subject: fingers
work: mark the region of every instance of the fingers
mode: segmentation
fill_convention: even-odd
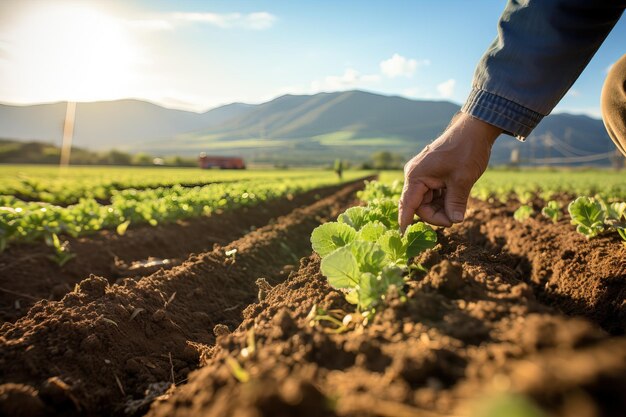
[[[427,204],[423,203],[417,210],[416,212],[420,219],[421,220],[433,225],[447,227],[452,225],[451,221],[447,215],[444,208],[444,202],[443,197],[440,197]]]
[[[464,220],[465,213],[471,187],[468,187],[463,184],[455,183],[450,183],[447,188],[445,196],[445,212],[448,218],[454,223],[458,223]]]
[[[399,203],[399,212],[398,219],[400,226],[401,234],[411,224],[415,213],[422,203],[425,195],[429,192],[429,188],[424,183],[420,182],[415,183],[405,182],[405,183]]]

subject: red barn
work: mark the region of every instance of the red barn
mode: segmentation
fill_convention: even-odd
[[[203,151],[200,155],[198,159],[199,167],[203,169],[219,168],[222,169],[245,169],[246,167],[244,162],[242,158],[238,157],[214,156],[207,155]]]

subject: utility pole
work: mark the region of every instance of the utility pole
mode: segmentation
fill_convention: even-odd
[[[69,166],[74,128],[75,115],[76,107],[76,102],[72,101],[68,101],[67,104],[65,120],[64,124],[62,144],[60,160],[60,167],[65,167]]]

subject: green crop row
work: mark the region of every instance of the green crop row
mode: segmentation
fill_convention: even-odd
[[[62,205],[75,204],[82,198],[91,198],[101,201],[108,201],[117,191],[127,189],[140,189],[166,187],[182,184],[189,187],[206,185],[210,183],[261,180],[295,179],[321,175],[326,176],[331,175],[328,171],[312,170],[246,170],[242,171],[216,170],[202,170],[193,168],[145,167],[71,167],[64,169],[46,166],[6,165],[0,167],[0,195],[11,195],[27,201],[39,201]],[[353,172],[346,172],[347,176]]]
[[[199,187],[188,188],[177,186],[166,188],[115,191],[111,198],[111,204],[102,205],[92,198],[83,198],[76,204],[64,207],[46,203],[24,202],[12,196],[0,196],[0,251],[12,242],[27,242],[47,239],[56,249],[55,240],[51,238],[62,234],[75,237],[95,232],[104,229],[116,229],[122,235],[130,225],[148,224],[154,226],[165,223],[193,217],[210,215],[216,212],[246,206],[252,206],[268,200],[287,197],[326,185],[337,184],[337,178],[332,173],[327,173],[308,178],[260,181],[244,181],[229,183],[217,183]],[[354,179],[350,175],[345,180]]]
[[[589,239],[593,238],[602,234],[615,233],[619,235],[626,245],[626,202],[620,201],[609,202],[598,196],[594,197],[580,196],[567,205],[567,211],[570,217],[570,221],[572,225],[576,226],[576,231]],[[549,200],[545,205],[540,212],[545,217],[556,223],[563,217],[562,207],[561,203],[555,200]],[[514,213],[515,220],[523,222],[530,218],[534,213],[533,207],[523,203]]]
[[[489,169],[477,182],[470,193],[472,197],[484,201],[497,201],[503,203],[512,199],[516,199],[525,205],[536,197],[546,201],[563,197],[572,199],[577,196],[584,195],[592,196],[597,195],[607,201],[621,201],[626,200],[626,183],[623,172],[597,169],[579,170],[549,170],[545,169],[519,170],[509,170]],[[396,172],[388,172],[381,174],[380,181],[386,183],[396,180],[403,181],[402,172]]]

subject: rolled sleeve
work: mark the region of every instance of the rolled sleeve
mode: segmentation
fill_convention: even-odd
[[[500,128],[506,133],[513,136],[522,141],[527,137],[542,119],[543,115],[508,99],[483,90],[473,89],[463,107],[462,112]]]
[[[587,0],[509,0],[498,24],[498,35],[479,62],[474,75],[473,89],[462,110],[472,116],[501,128],[506,132],[522,140],[529,135],[545,115],[549,114],[576,80],[621,16],[626,5],[626,0],[591,1]]]

